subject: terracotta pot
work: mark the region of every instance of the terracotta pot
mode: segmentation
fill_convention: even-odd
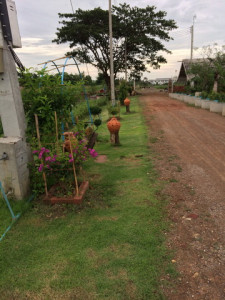
[[[131,105],[130,104],[130,99],[128,98],[127,97],[124,101],[124,105],[127,106]]]
[[[78,145],[78,140],[74,136],[73,132],[64,132],[65,140],[64,145],[63,145],[66,152],[71,152],[70,145],[71,143],[72,149],[75,149]]]
[[[107,124],[108,129],[110,132],[111,133],[115,133],[119,132],[120,126],[121,128],[121,123],[118,121],[116,117],[112,117],[111,119]]]

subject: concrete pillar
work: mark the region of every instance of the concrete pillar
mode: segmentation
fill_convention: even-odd
[[[5,136],[15,136],[25,138],[25,116],[21,97],[21,93],[19,87],[17,72],[16,67],[14,61],[5,41],[4,40],[3,56],[4,72],[0,74],[0,115],[2,123]]]
[[[27,165],[29,158],[29,153],[25,138],[25,131],[26,127],[25,122],[25,117],[19,85],[16,67],[12,56],[5,41],[3,43],[3,53],[2,57],[3,65],[2,71],[0,74],[0,116],[3,128],[4,137],[0,139],[0,180],[6,193],[10,191],[18,199],[23,199],[29,194],[29,171]],[[0,36],[2,36],[1,31]]]
[[[0,182],[1,181],[5,191],[7,193],[9,192],[14,195],[17,200],[22,199],[29,195],[29,174],[27,166],[28,161],[28,157],[27,153],[28,153],[26,145],[22,139],[18,137],[6,137],[4,138],[0,138],[0,159],[4,153],[7,155],[6,159],[0,160]]]

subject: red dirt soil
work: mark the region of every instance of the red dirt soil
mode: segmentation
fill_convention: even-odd
[[[167,299],[176,300],[196,299],[219,300],[225,299],[225,117],[205,110],[188,106],[182,102],[169,98],[167,93],[149,92],[140,98],[146,120],[149,127],[150,147],[155,155],[155,164],[162,182],[167,182],[163,192],[169,196],[168,213],[171,224],[171,230],[167,235],[168,247],[175,251],[173,262],[175,263],[179,274],[178,279],[173,282],[170,277],[162,279],[162,285]],[[168,287],[163,283],[165,279],[171,281],[172,285]]]

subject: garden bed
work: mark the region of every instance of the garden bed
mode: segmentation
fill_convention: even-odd
[[[57,186],[59,185],[55,185],[49,189],[48,194],[48,196],[45,196],[43,200],[44,200],[45,203],[53,204],[60,203],[77,204],[81,204],[85,195],[85,194],[89,187],[89,183],[88,181],[84,181],[79,184],[79,192],[77,196],[75,190],[73,192],[70,196],[69,194],[68,196],[66,187],[65,185],[64,195],[58,195],[57,197]]]

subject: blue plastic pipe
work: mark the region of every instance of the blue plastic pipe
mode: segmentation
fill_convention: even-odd
[[[12,221],[10,225],[7,228],[0,238],[0,242],[1,242],[7,233],[11,228],[14,223],[16,222],[21,215],[21,213],[17,214],[16,216],[13,211],[6,195],[2,186],[2,184],[0,181],[0,189],[4,199],[6,203],[12,217]],[[28,200],[27,202],[31,202],[33,200],[34,196],[33,194]]]

